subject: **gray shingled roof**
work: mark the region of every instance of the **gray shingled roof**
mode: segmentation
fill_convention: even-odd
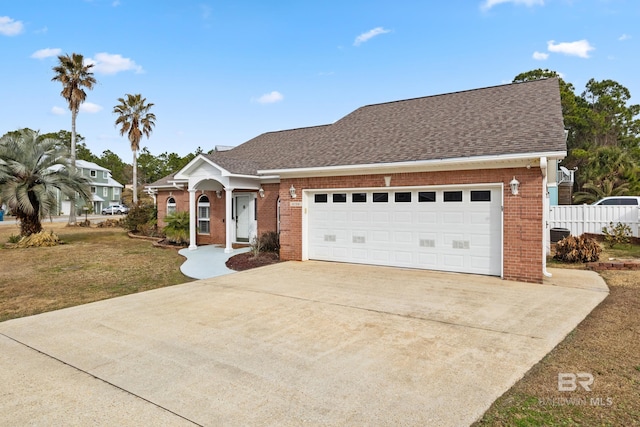
[[[260,170],[305,168],[415,161],[532,153],[565,152],[566,147],[558,81],[554,78],[391,102],[361,107],[333,124],[313,127],[265,133],[228,151],[216,152],[206,156],[232,173],[254,175]]]

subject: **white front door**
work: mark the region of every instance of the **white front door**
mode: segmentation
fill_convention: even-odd
[[[250,195],[235,196],[236,233],[236,241],[241,242],[249,242],[251,211],[250,206],[251,208],[252,196]]]
[[[308,259],[337,261],[494,275],[501,276],[501,260],[502,206],[501,187],[496,186],[478,187],[463,187],[398,189],[386,188],[362,190],[352,189],[308,192]]]

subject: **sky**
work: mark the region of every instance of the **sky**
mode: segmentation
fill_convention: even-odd
[[[0,0],[0,43],[3,61],[0,70],[0,134],[26,127],[45,133],[71,129],[71,115],[66,102],[60,95],[61,83],[51,81],[58,55],[79,53],[90,63],[98,84],[88,93],[77,119],[77,130],[90,150],[98,156],[109,149],[131,164],[132,154],[128,140],[119,134],[112,111],[121,96],[138,93],[152,103],[157,122],[151,137],[140,142],[154,155],[173,152],[185,156],[200,147],[206,152],[218,145],[236,146],[265,132],[333,123],[360,106],[505,84],[520,73],[543,67],[557,72],[581,94],[590,78],[615,80],[631,91],[631,103],[640,103],[640,2],[636,0],[283,0],[172,1],[166,0]]]

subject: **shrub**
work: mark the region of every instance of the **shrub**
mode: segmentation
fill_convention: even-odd
[[[129,212],[123,220],[123,227],[129,231],[139,231],[139,226],[155,221],[157,221],[157,211],[155,205],[143,203],[138,203],[137,205],[132,207]]]
[[[578,237],[572,236],[568,236],[559,241],[556,245],[556,253],[554,258],[558,260],[571,263],[582,262],[592,262],[597,261],[602,250],[601,246],[596,240],[585,235],[582,235]]]
[[[166,216],[164,220],[166,224],[163,231],[168,241],[179,244],[189,243],[190,225],[190,216],[189,212],[175,212],[167,216]]]
[[[262,246],[261,239],[260,239],[256,236],[251,240],[250,251],[254,258],[258,257],[260,253],[262,250]]]
[[[22,236],[18,235],[11,234],[8,239],[8,243],[10,243],[14,244],[19,242]]]
[[[254,257],[258,256],[260,252],[272,252],[279,253],[280,246],[279,241],[279,234],[275,232],[265,232],[259,237],[254,237],[251,243],[250,249]]]
[[[279,253],[280,246],[279,237],[279,233],[273,232],[266,232],[261,235],[260,238],[262,250],[266,252],[272,252]]]
[[[626,224],[618,222],[615,227],[611,221],[608,227],[603,227],[602,232],[604,235],[604,239],[607,244],[609,248],[613,248],[617,244],[625,244],[629,243],[632,232],[630,227]]]

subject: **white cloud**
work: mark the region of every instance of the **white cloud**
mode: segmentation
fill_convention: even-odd
[[[51,110],[51,113],[55,115],[62,115],[66,114],[67,109],[58,106],[54,106]]]
[[[383,34],[392,32],[389,30],[387,30],[382,27],[377,27],[373,29],[361,34],[357,36],[353,44],[354,46],[358,46],[374,37]]]
[[[14,36],[19,34],[23,32],[24,28],[22,21],[17,21],[7,16],[0,16],[0,34],[7,36]]]
[[[631,36],[627,34],[622,34],[618,39],[619,41],[623,41],[631,39]]]
[[[535,51],[532,56],[534,60],[544,60],[548,59],[549,55],[549,54],[541,52]]]
[[[271,92],[263,95],[254,101],[262,104],[270,104],[282,101],[284,97],[280,92],[276,91]]]
[[[562,42],[556,44],[554,40],[548,41],[548,49],[550,52],[561,53],[567,55],[573,56],[577,56],[583,58],[589,58],[589,51],[596,49],[585,39],[573,42]]]
[[[102,106],[89,102],[85,102],[81,104],[80,105],[80,110],[81,112],[92,113],[96,113],[102,110],[103,108]]]
[[[35,52],[31,55],[31,58],[40,59],[57,56],[61,54],[62,50],[59,48],[45,48],[39,50]]]
[[[515,5],[524,5],[530,7],[537,5],[544,6],[544,0],[485,0],[483,4],[481,5],[481,9],[486,11],[497,5],[507,3],[511,3]]]
[[[118,0],[114,0],[112,3],[112,7],[116,7],[120,6],[121,2]]]
[[[209,19],[213,10],[210,6],[205,4],[201,4],[200,7],[201,11],[201,15],[202,19],[206,20]]]
[[[94,64],[92,71],[96,73],[109,75],[119,73],[117,72],[132,70],[139,74],[144,72],[142,66],[137,65],[134,61],[129,58],[125,58],[118,54],[111,54],[104,52],[96,54],[93,58],[86,59],[86,64]]]

